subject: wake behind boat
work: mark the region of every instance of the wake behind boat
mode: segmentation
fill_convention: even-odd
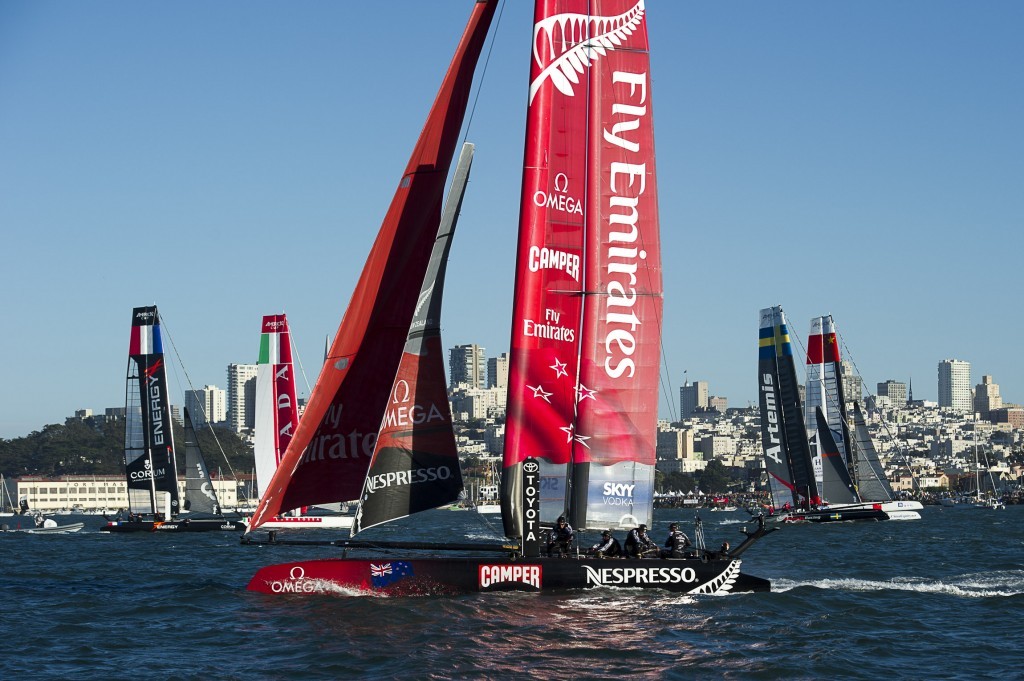
[[[505,450],[499,495],[506,541],[489,544],[390,542],[351,539],[326,542],[347,552],[343,558],[285,563],[260,569],[247,588],[266,593],[342,593],[441,594],[503,590],[543,591],[607,586],[703,593],[770,590],[768,581],[741,573],[739,556],[768,531],[762,522],[736,549],[659,559],[616,560],[580,555],[577,547],[559,558],[540,557],[544,531],[564,514],[578,530],[629,529],[652,522],[662,295],[646,19],[644,0],[540,0],[536,3],[514,303]],[[464,489],[447,396],[440,337],[441,298],[447,257],[469,171],[472,146],[464,146],[442,217],[442,198],[475,67],[497,1],[476,1],[465,32],[375,242],[295,434],[252,518],[253,530],[287,510],[313,504],[359,500],[352,534],[457,501]]]

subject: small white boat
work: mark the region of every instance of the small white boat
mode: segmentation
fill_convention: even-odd
[[[84,528],[84,523],[72,523],[61,525],[51,518],[43,520],[35,519],[35,526],[23,528],[10,528],[6,523],[0,526],[0,531],[5,532],[13,532],[33,534],[63,534],[77,532]]]

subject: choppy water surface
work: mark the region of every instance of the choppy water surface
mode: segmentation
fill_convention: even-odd
[[[610,589],[558,594],[485,594],[452,598],[386,598],[313,595],[263,596],[244,589],[257,567],[296,558],[333,557],[338,551],[327,547],[241,546],[233,533],[111,536],[97,531],[101,517],[64,517],[87,523],[85,532],[69,535],[0,534],[3,603],[0,624],[7,645],[0,658],[0,679],[116,679],[571,678],[591,678],[880,679],[1022,679],[1021,645],[1024,640],[1024,506],[1001,511],[925,508],[922,521],[790,526],[767,537],[744,556],[744,572],[772,579],[774,593],[693,597]],[[382,530],[407,539],[482,539],[489,536],[487,521],[475,513],[439,511],[427,513],[420,529],[407,520]],[[738,541],[743,513],[703,513],[709,546]],[[654,536],[660,539],[669,520],[680,520],[692,537],[692,512],[659,511]]]

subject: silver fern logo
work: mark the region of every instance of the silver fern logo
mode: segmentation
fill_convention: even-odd
[[[704,584],[689,591],[690,594],[727,594],[731,591],[740,573],[741,560],[733,560],[721,574]]]
[[[547,79],[565,96],[574,96],[574,86],[580,83],[579,76],[595,61],[624,44],[639,27],[645,12],[644,0],[637,0],[636,6],[617,16],[604,17],[573,13],[566,13],[550,16],[534,25],[533,54],[536,63],[542,67],[540,75],[531,83],[529,100],[531,104],[534,96]]]

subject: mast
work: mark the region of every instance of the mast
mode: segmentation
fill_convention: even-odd
[[[581,529],[592,522],[635,524],[649,518],[652,503],[660,332],[661,286],[645,10],[643,0],[537,0],[535,10],[509,373],[508,413],[502,483],[502,508],[507,536],[521,536],[521,466],[528,457],[538,458],[541,468],[540,520],[549,524],[566,511],[572,525]]]
[[[465,112],[475,68],[497,1],[476,2],[461,40],[368,257],[295,434],[254,515],[250,530],[281,512],[307,505],[347,501],[359,498],[391,392],[390,378],[396,375],[438,227],[445,185]]]

